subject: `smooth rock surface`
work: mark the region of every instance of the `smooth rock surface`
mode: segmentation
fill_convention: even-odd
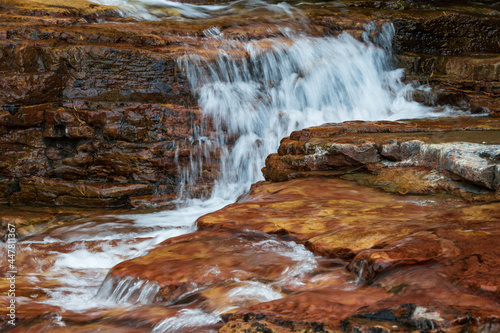
[[[108,278],[132,277],[159,283],[162,291],[158,294],[165,299],[183,299],[191,288],[201,287],[208,299],[194,289],[197,302],[207,309],[224,309],[217,300],[233,305],[219,285],[235,279],[257,281],[271,286],[281,293],[275,300],[247,304],[237,303],[229,313],[234,313],[220,332],[263,331],[272,332],[315,331],[326,332],[363,330],[372,331],[382,326],[391,332],[396,325],[402,331],[440,329],[458,332],[467,327],[478,329],[488,327],[494,333],[499,314],[498,291],[500,287],[498,258],[500,233],[496,224],[500,217],[500,205],[496,203],[471,205],[459,199],[444,195],[420,196],[397,196],[339,179],[306,178],[277,183],[259,183],[249,194],[233,204],[198,219],[200,231],[164,242],[145,256],[121,263],[113,268]],[[294,240],[325,259],[315,259],[315,264],[298,277],[300,284],[278,282],[289,262],[275,252],[258,251],[258,256],[242,249],[250,234],[254,245],[267,238],[261,232],[277,235],[269,238],[279,243],[279,239]],[[256,230],[255,234],[240,230]]]

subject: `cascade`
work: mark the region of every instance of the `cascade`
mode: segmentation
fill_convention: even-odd
[[[348,120],[393,120],[431,115],[432,110],[407,99],[408,93],[412,88],[402,82],[403,70],[393,68],[390,42],[394,33],[393,25],[387,23],[374,39],[375,26],[369,24],[361,42],[346,33],[337,36],[315,37],[289,29],[281,29],[282,37],[263,40],[249,41],[227,38],[215,27],[205,31],[206,40],[217,39],[216,57],[208,59],[196,54],[188,53],[177,62],[184,71],[203,111],[204,121],[193,131],[192,144],[197,146],[191,156],[191,164],[179,170],[185,185],[195,185],[202,175],[206,161],[219,163],[219,174],[210,197],[203,200],[192,199],[190,193],[185,193],[183,206],[177,210],[146,215],[132,214],[125,216],[130,224],[123,230],[123,223],[115,225],[114,220],[81,224],[67,229],[73,236],[48,235],[38,243],[59,243],[82,244],[77,251],[56,253],[52,269],[58,272],[54,277],[65,281],[66,285],[78,285],[63,292],[45,290],[49,298],[44,303],[76,311],[127,304],[150,304],[157,300],[160,287],[155,283],[131,278],[117,279],[106,278],[107,270],[119,262],[141,255],[166,239],[196,230],[194,223],[198,217],[227,205],[249,189],[251,184],[263,179],[261,171],[265,157],[277,150],[280,140],[295,130],[330,122],[340,122]],[[208,17],[212,14],[231,10],[235,6],[247,6],[249,10],[263,5],[268,10],[300,16],[297,9],[285,4],[272,4],[261,1],[238,1],[231,4],[202,6],[157,0],[128,1],[122,0],[94,0],[94,2],[119,6],[125,16],[134,16],[140,19],[158,19],[169,15],[165,8],[175,8],[184,17]],[[278,286],[300,284],[305,274],[318,267],[314,256],[301,245],[276,241],[256,245],[263,247],[273,246],[284,256],[289,256],[296,262],[275,282]],[[219,309],[213,312],[187,308],[157,324],[153,332],[175,332],[187,327],[209,325],[221,321],[220,314],[232,308]],[[266,301],[282,297],[268,284],[250,281],[233,290],[227,297],[255,299]],[[95,255],[86,244],[91,242],[113,243],[114,251],[103,250],[99,255],[99,266],[93,260],[83,260]],[[26,241],[27,247],[37,243]],[[85,270],[85,274],[73,274]]]
[[[345,33],[337,37],[312,37],[289,30],[282,31],[286,38],[265,40],[265,45],[260,41],[243,41],[226,38],[215,29],[210,30],[210,38],[220,39],[217,59],[207,60],[198,55],[187,55],[178,62],[186,72],[193,91],[197,94],[206,122],[197,129],[192,140],[199,143],[199,148],[191,157],[192,162],[187,169],[181,170],[186,184],[195,185],[203,169],[203,161],[216,154],[220,164],[220,176],[216,182],[213,196],[231,199],[245,192],[251,184],[263,179],[261,171],[265,157],[277,150],[280,140],[295,130],[331,122],[340,122],[350,120],[393,120],[429,114],[429,109],[417,103],[405,99],[412,87],[401,82],[403,70],[392,67],[391,42],[394,31],[392,24],[386,24],[373,43],[368,37],[375,28],[373,24],[367,25],[363,43]]]

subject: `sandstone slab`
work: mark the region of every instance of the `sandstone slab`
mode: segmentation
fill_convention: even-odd
[[[294,294],[273,301],[239,309],[220,331],[227,332],[268,330],[274,332],[312,331],[316,330],[328,332],[385,329],[389,331],[405,331],[440,329],[458,332],[465,327],[495,327],[498,314],[498,293],[500,281],[496,278],[499,267],[497,258],[499,233],[494,221],[498,220],[500,205],[496,203],[473,205],[462,203],[456,208],[459,200],[441,196],[413,197],[397,197],[340,180],[307,178],[279,183],[262,183],[247,196],[221,210],[202,217],[198,221],[201,229],[222,230],[243,228],[276,233],[287,239],[294,239],[304,244],[315,253],[348,262],[347,271],[351,273],[351,281],[338,283],[335,278],[325,275],[325,285],[308,284]],[[375,202],[386,197],[395,205],[386,202],[378,206]],[[336,192],[341,193],[345,200],[332,200]],[[314,208],[305,209],[308,200],[317,204]]]
[[[310,176],[332,176],[345,174],[345,178],[358,180],[367,184],[377,185],[390,191],[401,193],[414,193],[437,192],[453,193],[471,200],[497,201],[499,187],[496,175],[498,164],[497,156],[500,151],[500,132],[495,118],[452,118],[433,121],[423,120],[396,122],[348,122],[341,124],[328,124],[292,133],[289,138],[283,139],[277,154],[270,155],[263,170],[266,179],[277,181]],[[363,171],[373,177],[358,175]],[[384,187],[384,183],[396,185]],[[397,179],[404,174],[405,180]]]

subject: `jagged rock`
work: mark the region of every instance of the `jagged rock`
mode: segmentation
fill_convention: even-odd
[[[152,190],[152,184],[132,184],[114,185],[99,183],[79,182],[59,180],[55,180],[46,178],[32,177],[34,178],[21,178],[19,183],[20,191],[15,193],[10,200],[13,205],[53,203],[60,205],[87,206],[122,206],[131,195],[150,193]]]

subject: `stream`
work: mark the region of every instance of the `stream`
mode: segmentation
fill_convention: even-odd
[[[220,175],[210,196],[200,199],[193,198],[189,192],[183,193],[176,209],[146,213],[131,211],[127,214],[88,218],[24,239],[18,243],[18,254],[25,286],[34,290],[32,298],[20,298],[19,303],[39,302],[40,306],[56,307],[75,313],[88,313],[118,309],[130,311],[137,307],[157,302],[159,287],[154,283],[132,280],[111,281],[105,279],[111,267],[126,260],[139,257],[167,239],[196,231],[196,218],[226,206],[248,191],[252,184],[263,179],[261,171],[266,157],[277,150],[280,140],[296,130],[325,123],[352,120],[392,120],[433,116],[435,111],[408,99],[409,93],[414,88],[402,82],[404,70],[394,68],[391,51],[392,25],[386,24],[380,34],[372,34],[376,26],[367,24],[363,42],[345,33],[335,37],[312,37],[307,30],[307,24],[299,31],[283,29],[282,36],[263,41],[249,41],[227,38],[215,27],[205,31],[205,40],[219,40],[217,61],[208,61],[197,55],[188,53],[177,60],[197,97],[206,121],[197,128],[191,140],[197,147],[188,167],[179,169],[184,184],[194,186],[203,169],[203,163],[218,151],[217,161],[220,166]],[[183,306],[164,303],[163,307],[175,309],[171,316],[156,321],[153,332],[214,331],[211,326],[223,320],[221,315],[243,304],[263,302],[283,297],[274,287],[300,283],[305,274],[319,267],[321,258],[316,257],[303,246],[271,237],[255,242],[259,246],[235,248],[235,253],[247,251],[245,255],[269,256],[276,253],[290,259],[288,272],[272,283],[247,282],[224,294],[226,307],[197,308],[196,302]],[[264,8],[270,12],[292,15],[303,24],[299,5],[258,1],[239,1],[206,5],[187,4],[157,0],[93,0],[97,3],[120,6],[123,16],[149,20],[170,19],[201,19],[219,17],[235,11],[251,11]],[[64,327],[64,320],[55,316],[52,321]],[[346,283],[346,289],[357,287],[355,280]],[[238,50],[244,50],[247,56],[238,56]],[[38,293],[45,295],[40,300]]]

